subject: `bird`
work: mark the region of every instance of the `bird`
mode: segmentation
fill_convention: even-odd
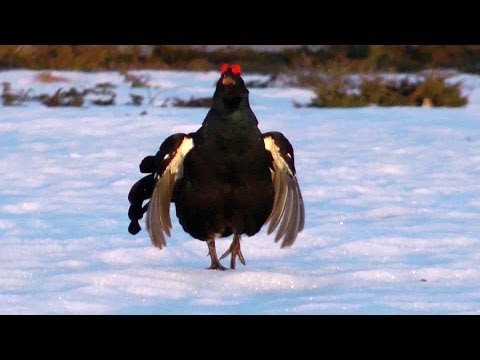
[[[249,92],[242,77],[241,67],[236,64],[223,64],[220,68],[220,77],[216,84],[212,105],[199,129],[195,132],[174,134],[166,138],[155,155],[146,156],[140,163],[140,172],[149,174],[134,183],[128,195],[130,205],[128,213],[130,221],[128,231],[135,236],[141,229],[139,221],[146,212],[145,222],[152,244],[160,249],[166,246],[166,236],[171,236],[170,204],[174,202],[177,217],[184,231],[194,238],[206,242],[211,263],[208,269],[217,270],[227,270],[220,261],[230,255],[230,269],[235,269],[237,257],[244,266],[246,262],[241,250],[241,236],[253,237],[266,224],[268,236],[275,232],[275,242],[280,242],[282,248],[291,246],[304,228],[305,218],[304,204],[296,173],[294,161],[294,150],[288,139],[281,133],[276,131],[261,133],[258,127],[258,121],[249,104]],[[216,251],[215,239],[233,236],[228,250],[219,258]]]

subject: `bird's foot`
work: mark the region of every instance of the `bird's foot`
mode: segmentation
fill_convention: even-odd
[[[243,265],[246,265],[246,263],[243,255],[241,251],[240,242],[240,235],[235,234],[232,242],[229,248],[220,258],[220,260],[226,257],[230,254],[231,254],[231,258],[230,267],[231,269],[235,269],[236,265],[236,258],[238,257],[240,261]]]
[[[218,270],[222,271],[229,270],[225,267],[218,261],[219,262],[214,263],[213,261],[211,265],[209,268],[206,269],[214,270]]]
[[[222,265],[219,261],[216,251],[215,246],[215,241],[214,239],[210,239],[206,241],[209,249],[209,255],[211,259],[211,265],[208,269],[215,270],[219,270],[223,271],[228,269]]]

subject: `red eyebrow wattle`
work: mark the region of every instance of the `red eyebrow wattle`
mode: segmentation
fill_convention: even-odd
[[[232,73],[236,75],[240,75],[241,73],[241,67],[237,64],[233,64],[232,66],[231,64],[231,69]]]
[[[227,72],[227,71],[230,67],[230,65],[226,63],[225,63],[221,65],[220,70],[221,74],[223,74]]]

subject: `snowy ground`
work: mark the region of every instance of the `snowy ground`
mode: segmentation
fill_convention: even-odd
[[[197,130],[208,109],[185,109],[155,106],[168,96],[211,96],[217,73],[150,72],[151,83],[161,88],[152,106],[128,107],[129,93],[148,95],[145,89],[130,89],[118,73],[89,74],[70,72],[56,73],[69,79],[70,83],[41,84],[34,81],[34,71],[0,72],[0,82],[10,81],[14,90],[33,88],[36,94],[74,85],[84,87],[107,81],[117,84],[117,107],[47,108],[34,102],[20,107],[0,107],[0,313],[5,314],[308,314],[426,314],[480,313],[480,111],[480,77],[466,76],[464,87],[471,103],[466,108],[446,109],[401,108],[321,109],[294,109],[292,101],[308,102],[311,92],[298,89],[251,89],[251,101],[262,131],[279,130],[294,144],[298,176],[306,204],[306,227],[292,248],[281,250],[265,232],[244,240],[242,247],[248,265],[235,271],[219,272],[203,270],[209,264],[206,245],[187,236],[175,220],[173,235],[164,251],[153,248],[145,230],[132,237],[128,232],[127,195],[131,185],[141,177],[137,166],[145,155],[154,154],[165,137],[175,132]],[[220,253],[226,250],[231,239],[216,242]]]

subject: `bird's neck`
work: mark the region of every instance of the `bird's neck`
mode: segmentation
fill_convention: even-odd
[[[197,141],[199,142],[204,140],[211,139],[214,145],[220,139],[228,139],[229,141],[235,138],[239,139],[244,138],[256,138],[259,132],[258,127],[258,122],[255,115],[249,105],[248,97],[244,97],[225,101],[225,99],[214,99],[214,103],[197,134]]]
[[[220,97],[215,99],[214,100],[212,108],[218,111],[222,112],[231,113],[244,109],[250,109],[250,106],[248,97],[221,98]]]

